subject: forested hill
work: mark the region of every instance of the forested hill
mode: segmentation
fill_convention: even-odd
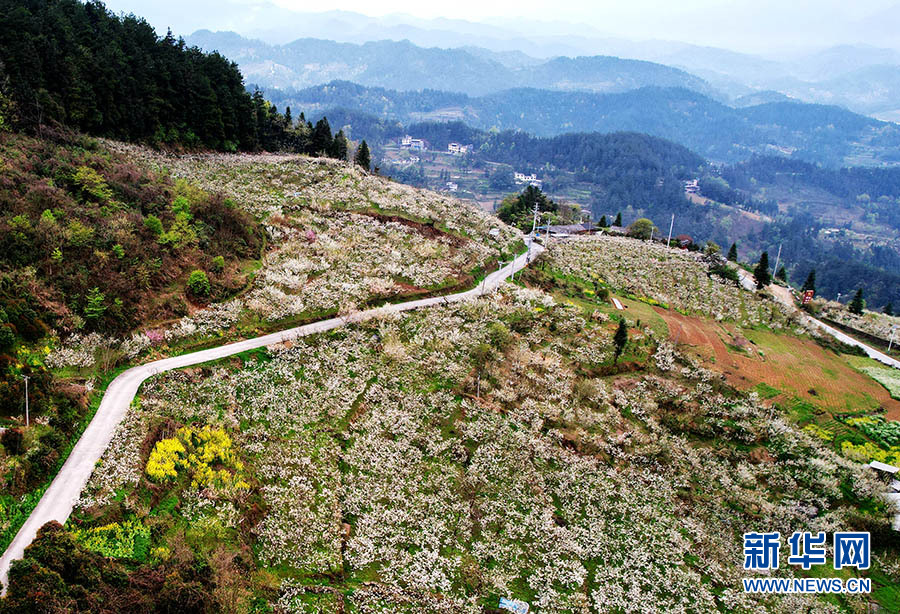
[[[776,102],[741,108],[733,108],[700,93],[681,87],[645,87],[621,93],[600,93],[518,88],[475,98],[457,93],[433,91],[398,91],[362,86],[346,82],[333,82],[328,84],[294,91],[269,88],[266,94],[279,105],[289,104],[308,113],[326,114],[331,118],[335,108],[366,112],[386,119],[408,123],[430,120],[459,120],[481,129],[520,130],[541,136],[552,136],[569,132],[604,132],[627,131],[642,132],[677,142],[712,160],[729,163],[744,160],[755,154],[778,153],[833,167],[900,163],[900,127],[835,107],[794,102]]]
[[[30,129],[58,123],[86,133],[119,139],[225,150],[269,148],[278,143],[285,129],[283,118],[260,96],[252,97],[245,89],[242,76],[236,65],[217,53],[205,53],[170,35],[160,38],[146,21],[132,15],[119,17],[108,11],[102,3],[73,0],[0,0],[0,123]]]

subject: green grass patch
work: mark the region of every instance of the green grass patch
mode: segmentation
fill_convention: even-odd
[[[771,399],[780,395],[782,391],[763,382],[762,382],[753,387],[753,390],[758,393],[761,398],[766,399]]]

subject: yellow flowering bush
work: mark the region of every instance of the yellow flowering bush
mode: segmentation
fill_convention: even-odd
[[[184,456],[186,452],[186,448],[178,438],[170,438],[159,441],[155,446],[151,454],[146,467],[147,476],[156,481],[162,481],[176,478],[178,473],[178,468],[185,466],[184,461]]]
[[[829,442],[833,440],[834,434],[814,423],[807,424],[809,425],[804,426],[802,430],[824,441]]]
[[[890,448],[886,450],[871,442],[866,442],[863,444],[854,444],[848,440],[841,443],[841,451],[845,457],[862,462],[868,462],[873,460],[890,464],[900,464],[900,447],[896,446]]]
[[[217,429],[206,425],[199,429],[184,427],[177,430],[175,437],[164,439],[156,444],[146,465],[146,473],[153,481],[165,481],[177,478],[180,470],[185,469],[190,476],[192,488],[204,488],[211,487],[229,489],[249,489],[249,485],[243,476],[244,464],[235,457],[231,437],[222,429]]]
[[[115,522],[103,526],[86,529],[78,529],[73,532],[74,537],[87,549],[107,557],[142,560],[146,558],[150,537],[150,529],[136,519],[132,518],[121,523]]]

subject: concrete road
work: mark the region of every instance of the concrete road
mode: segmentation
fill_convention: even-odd
[[[801,317],[808,323],[819,328],[843,343],[860,348],[871,358],[889,366],[900,369],[900,361],[893,358],[878,350],[807,314],[800,312]],[[799,311],[789,290],[776,286],[771,286],[775,298],[790,308]],[[756,283],[754,277],[743,269],[737,268],[742,287],[750,291],[756,292]]]
[[[521,255],[499,270],[492,273],[474,289],[456,294],[388,305],[342,317],[328,319],[256,338],[156,361],[128,369],[110,383],[95,415],[62,467],[27,520],[22,526],[0,560],[0,581],[5,595],[9,569],[12,561],[22,557],[25,549],[34,539],[39,528],[51,520],[65,523],[97,463],[106,449],[116,429],[128,410],[141,384],[150,377],[162,372],[224,358],[238,353],[329,330],[354,322],[363,321],[382,314],[401,312],[425,307],[474,299],[484,293],[493,292],[507,277],[528,265],[528,253]],[[544,249],[536,243],[532,246],[531,258],[536,257]]]

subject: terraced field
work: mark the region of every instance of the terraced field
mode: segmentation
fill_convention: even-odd
[[[739,388],[750,389],[762,382],[783,392],[774,401],[784,400],[788,397],[798,398],[833,412],[884,411],[889,419],[900,419],[900,401],[892,398],[886,389],[868,375],[853,367],[846,357],[825,349],[812,340],[763,330],[742,329],[730,324],[717,323],[709,320],[682,315],[674,311],[657,308],[657,312],[669,324],[671,340],[690,347],[691,352],[701,358],[705,366],[726,376],[729,382]]]

